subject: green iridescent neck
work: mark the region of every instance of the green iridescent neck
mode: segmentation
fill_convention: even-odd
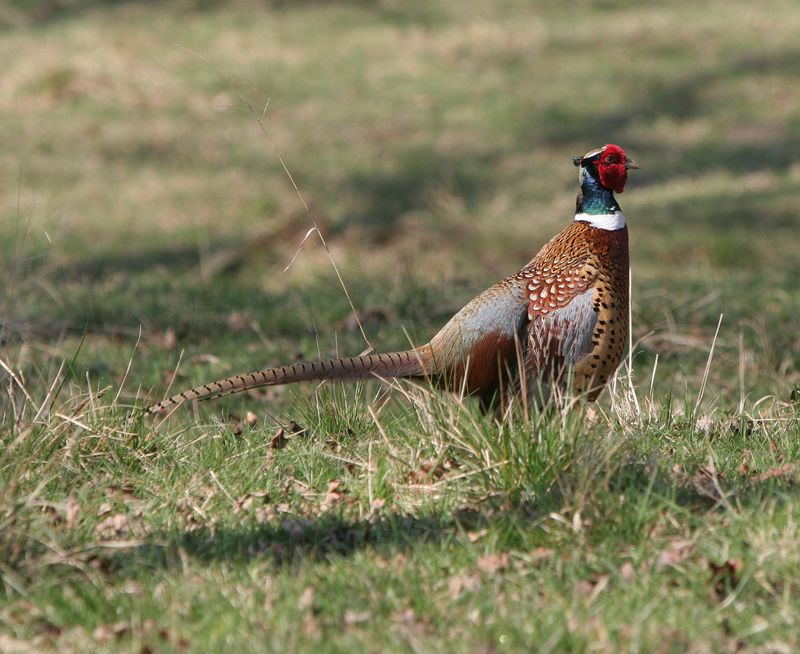
[[[580,190],[578,194],[576,205],[576,213],[582,213],[592,215],[611,214],[621,210],[615,198],[613,192],[602,186],[599,180],[596,166],[590,163],[583,171]]]

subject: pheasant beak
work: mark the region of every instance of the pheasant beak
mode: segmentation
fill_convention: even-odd
[[[625,166],[626,170],[633,169],[639,169],[640,167],[635,161],[631,159],[627,159]]]

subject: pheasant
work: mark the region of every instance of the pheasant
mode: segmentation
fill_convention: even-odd
[[[638,168],[619,145],[608,144],[572,161],[579,169],[579,184],[574,221],[551,239],[523,269],[486,290],[466,305],[425,345],[404,351],[298,363],[237,375],[184,391],[147,408],[149,414],[164,412],[188,400],[203,400],[256,388],[315,380],[351,380],[377,378],[426,379],[439,388],[464,392],[478,398],[485,412],[502,405],[507,397],[524,394],[538,402],[547,400],[556,389],[569,390],[594,402],[621,361],[628,333],[628,284],[629,266],[628,235],[625,218],[614,194],[623,192],[629,169]]]

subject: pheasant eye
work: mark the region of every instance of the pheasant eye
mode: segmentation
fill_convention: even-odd
[[[605,163],[610,164],[612,164],[617,163],[617,159],[615,155],[608,155],[605,159]]]

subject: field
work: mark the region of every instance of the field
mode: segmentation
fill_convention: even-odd
[[[794,0],[687,2],[467,0],[236,1],[12,0],[0,7],[0,344],[0,646],[1,652],[740,652],[787,653],[800,649],[800,268],[797,207],[800,196],[800,13]],[[595,409],[485,419],[473,402],[408,384],[310,385],[253,392],[180,409],[169,419],[127,421],[130,410],[194,384],[265,366],[424,342],[472,296],[527,262],[573,216],[576,185],[571,158],[607,142],[621,143],[640,164],[620,199],[631,229],[633,349]]]

